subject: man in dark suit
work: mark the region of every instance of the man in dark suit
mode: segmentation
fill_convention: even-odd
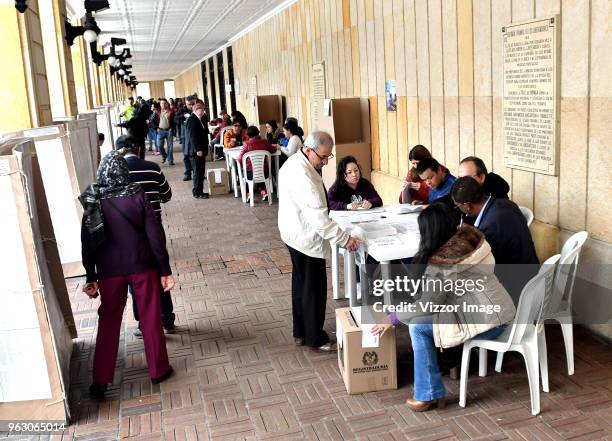
[[[486,195],[481,184],[469,175],[456,180],[452,188],[451,195],[456,206],[464,215],[475,218],[474,226],[484,233],[486,239],[491,247],[496,265],[496,273],[501,282],[515,299],[526,282],[537,273],[539,263],[532,238],[526,221],[518,206],[512,201],[505,199],[496,199],[490,195]]]
[[[192,193],[195,198],[202,199],[208,199],[209,195],[203,191],[205,175],[205,163],[208,152],[208,129],[207,124],[201,119],[205,112],[204,104],[197,104],[193,107],[193,111],[186,122],[186,141],[188,144],[188,151],[193,171],[193,188]]]

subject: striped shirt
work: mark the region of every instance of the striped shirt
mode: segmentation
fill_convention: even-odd
[[[140,184],[151,203],[157,216],[161,219],[161,203],[166,203],[171,199],[172,195],[171,189],[163,173],[158,165],[153,162],[140,159],[135,155],[130,154],[125,156],[130,172],[129,178],[131,182]]]

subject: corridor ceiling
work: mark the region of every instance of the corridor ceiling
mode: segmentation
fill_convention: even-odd
[[[125,38],[133,56],[131,60],[133,74],[141,81],[172,79],[213,51],[226,44],[228,40],[276,8],[281,8],[291,3],[286,0],[109,0],[110,9],[96,13],[95,18],[102,33],[99,40],[103,44],[113,37]],[[83,0],[67,0],[69,18],[74,19],[84,16]]]

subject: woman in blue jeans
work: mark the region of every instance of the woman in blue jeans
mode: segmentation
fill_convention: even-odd
[[[414,397],[407,399],[406,403],[413,411],[425,411],[435,406],[441,407],[445,406],[445,392],[437,356],[438,350],[455,347],[472,338],[495,338],[503,332],[505,325],[513,320],[516,311],[512,299],[493,273],[495,261],[489,245],[480,231],[473,227],[465,224],[456,229],[451,209],[443,203],[433,203],[419,215],[418,222],[421,240],[419,250],[412,260],[411,278],[421,282],[421,289],[413,299],[417,297],[415,312],[391,313],[391,323],[376,325],[371,332],[382,335],[391,327],[400,323],[408,324],[411,338],[414,358]]]

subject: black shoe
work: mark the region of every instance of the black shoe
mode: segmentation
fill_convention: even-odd
[[[170,166],[174,166],[175,164],[175,162],[174,161],[170,161],[169,164]]]
[[[191,176],[184,176],[183,181],[188,181],[192,180]]]
[[[200,195],[200,198],[205,199],[209,199],[209,194],[207,193],[202,193],[204,194]]]
[[[163,165],[166,161],[166,158],[162,158],[161,164],[162,163]]]
[[[169,378],[173,373],[173,368],[170,366],[167,372],[161,376],[157,378],[151,378],[151,382],[154,384],[158,384]]]
[[[106,390],[107,390],[107,386],[106,384],[96,383],[92,383],[89,388],[89,393],[91,398],[96,399],[104,399]]]

